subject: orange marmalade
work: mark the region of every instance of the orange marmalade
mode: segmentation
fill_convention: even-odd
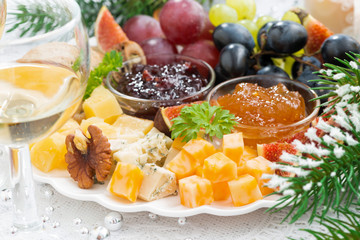
[[[303,97],[297,92],[288,90],[285,85],[279,83],[278,85],[266,88],[250,83],[239,83],[236,87],[233,93],[222,96],[217,99],[217,103],[227,109],[236,116],[237,120],[240,124],[251,126],[272,127],[287,125],[300,121],[306,117],[305,104]]]

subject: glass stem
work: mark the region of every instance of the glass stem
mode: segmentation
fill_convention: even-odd
[[[32,229],[40,227],[40,220],[37,213],[37,209],[35,197],[35,189],[32,174],[32,168],[30,158],[30,154],[29,147],[26,143],[22,145],[12,146],[11,145],[9,153],[11,162],[11,180],[13,188],[12,194],[13,206],[13,225],[21,230]]]

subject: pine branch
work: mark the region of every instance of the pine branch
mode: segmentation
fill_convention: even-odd
[[[318,240],[342,239],[345,240],[355,240],[360,239],[360,214],[356,213],[360,211],[360,203],[357,203],[357,207],[354,209],[350,209],[342,207],[337,209],[336,212],[339,213],[339,217],[335,218],[331,217],[326,217],[322,219],[318,217],[317,221],[327,228],[328,233],[321,232],[308,229],[301,229],[307,232],[314,236]]]
[[[339,61],[347,67],[325,64],[329,69],[319,71],[324,79],[314,80],[327,85],[330,81],[334,86],[331,98],[327,102],[327,107],[324,114],[315,126],[308,129],[305,135],[307,137],[306,141],[295,140],[292,144],[300,151],[301,155],[282,154],[281,159],[284,163],[274,164],[274,168],[296,174],[296,177],[283,177],[275,175],[263,176],[270,179],[267,186],[279,189],[277,193],[283,194],[276,206],[268,211],[275,212],[280,210],[287,206],[291,206],[289,213],[284,220],[290,218],[292,223],[296,221],[306,213],[310,212],[309,223],[316,219],[329,228],[330,235],[317,233],[310,230],[305,230],[314,233],[315,237],[322,236],[326,237],[316,239],[328,239],[340,233],[343,238],[339,237],[333,239],[345,239],[358,230],[358,225],[349,224],[325,216],[331,210],[348,215],[353,218],[360,218],[356,215],[347,210],[355,203],[359,204],[360,194],[359,188],[360,178],[360,78],[359,68],[360,63],[356,60],[360,55],[354,53],[351,57],[352,61]],[[338,227],[342,229],[333,228],[334,223],[339,223]],[[319,97],[322,98],[330,96],[328,95]],[[343,233],[348,231],[350,235]]]
[[[26,36],[33,36],[40,32],[46,33],[51,31],[58,27],[63,25],[68,22],[71,17],[69,13],[64,8],[53,6],[52,2],[46,1],[37,3],[19,4],[16,11],[9,11],[8,14],[13,15],[16,19],[15,24],[11,25],[7,25],[8,29],[7,32],[12,32],[16,30],[20,32],[20,37]]]

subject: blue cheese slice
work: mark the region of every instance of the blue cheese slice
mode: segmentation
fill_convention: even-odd
[[[147,201],[151,201],[155,200],[171,195],[175,193],[177,189],[176,178],[174,173],[164,168],[158,166],[152,163],[146,163],[142,169],[144,176],[143,180],[138,196],[141,199]]]

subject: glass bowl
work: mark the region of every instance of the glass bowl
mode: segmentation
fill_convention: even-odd
[[[317,116],[319,109],[320,100],[310,101],[312,99],[317,97],[316,93],[303,83],[293,80],[276,76],[262,75],[255,75],[251,76],[247,76],[233,79],[224,82],[214,87],[208,95],[207,98],[211,105],[216,105],[219,97],[233,92],[237,84],[245,82],[248,83],[255,83],[266,88],[282,83],[291,91],[296,91],[300,93],[305,100],[306,114],[305,118],[297,122],[291,124],[272,127],[262,126],[252,126],[241,124],[236,125],[234,132],[243,132],[244,141],[245,145],[254,147],[258,144],[274,142],[283,138],[289,137],[296,133],[301,131],[309,127],[311,123]]]
[[[209,64],[199,59],[181,55],[171,54],[152,54],[147,56],[134,58],[123,63],[123,65],[119,72],[122,74],[131,71],[133,64],[142,63],[146,62],[147,64],[156,65],[154,64],[161,65],[171,63],[184,62],[182,61],[189,62],[196,66],[201,76],[205,77],[208,81],[208,84],[199,91],[194,94],[182,98],[165,100],[155,100],[139,98],[127,95],[118,91],[116,87],[119,83],[114,76],[113,72],[110,73],[104,81],[106,86],[115,96],[124,112],[127,114],[139,117],[153,120],[159,108],[164,107],[173,106],[200,100],[204,100],[214,84],[215,80],[215,76],[214,71]]]

